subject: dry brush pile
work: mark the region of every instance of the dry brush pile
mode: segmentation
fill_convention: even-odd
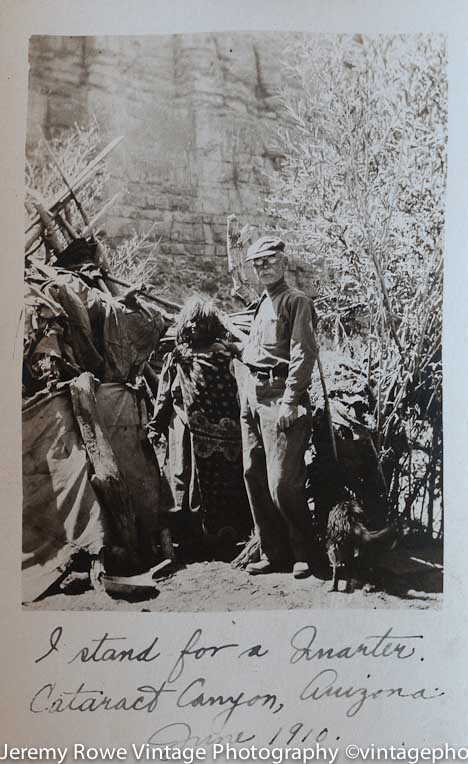
[[[154,225],[143,234],[133,230],[116,248],[106,243],[105,229],[107,218],[121,194],[116,194],[110,199],[106,199],[106,191],[109,180],[108,154],[123,139],[115,139],[106,148],[98,122],[94,120],[88,125],[62,131],[52,139],[47,140],[43,137],[26,159],[26,251],[28,257],[38,255],[47,259],[53,250],[61,251],[76,237],[90,238],[100,233],[99,244],[101,258],[107,269],[116,277],[128,282],[152,281],[158,267],[158,243],[154,236]],[[38,236],[36,230],[40,210],[52,217],[47,236]]]

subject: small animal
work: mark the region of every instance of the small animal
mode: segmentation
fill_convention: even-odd
[[[326,535],[326,548],[329,560],[333,569],[332,591],[338,591],[340,577],[346,579],[346,592],[352,592],[354,585],[353,575],[355,571],[355,562],[362,546],[387,537],[395,532],[390,526],[379,531],[369,531],[365,525],[365,514],[355,499],[341,502],[332,508],[329,514]]]

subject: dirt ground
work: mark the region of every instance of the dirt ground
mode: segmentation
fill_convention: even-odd
[[[357,582],[354,593],[345,593],[343,580],[339,592],[330,592],[330,579],[327,570],[320,578],[312,577],[298,581],[289,573],[280,573],[251,577],[241,570],[233,569],[229,563],[219,561],[197,562],[175,568],[164,577],[155,581],[154,597],[133,602],[89,589],[79,594],[54,593],[24,607],[35,610],[79,611],[209,612],[222,611],[326,608],[353,608],[368,609],[411,608],[421,609],[438,608],[442,604],[443,572],[441,546],[411,548],[400,548],[389,553],[388,558],[380,562],[378,571],[374,572],[373,583]]]

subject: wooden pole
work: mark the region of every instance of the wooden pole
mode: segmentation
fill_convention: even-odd
[[[25,245],[25,252],[28,253],[31,248],[36,241],[40,238],[44,231],[44,227],[42,223],[37,224],[32,230],[30,237],[26,240]]]
[[[41,128],[42,137],[45,147],[49,154],[61,177],[68,189],[71,195],[71,197],[75,203],[85,225],[89,225],[89,220],[81,204],[74,191],[72,186],[65,173],[62,169],[55,155],[47,141]]]
[[[62,229],[64,229],[70,236],[74,240],[78,239],[78,234],[69,222],[65,217],[64,218],[60,212],[55,215],[55,219]]]
[[[146,292],[144,294],[145,299],[153,302],[157,305],[160,312],[162,316],[169,324],[173,323],[175,318],[175,314],[167,312],[164,307],[161,303],[162,302],[158,297]],[[129,289],[131,288],[131,285],[127,282],[109,275],[105,273],[105,280],[123,287]]]
[[[258,299],[258,295],[246,278],[244,272],[242,258],[242,246],[241,233],[236,215],[229,215],[227,219],[227,229],[226,240],[228,267],[228,272],[231,276],[233,284],[232,294],[239,298],[243,303],[247,305]]]
[[[88,224],[85,229],[80,233],[83,238],[89,237],[88,236],[93,233],[93,229],[97,222],[102,218],[109,208],[116,200],[120,196],[120,191],[114,195],[94,217]]]
[[[123,136],[120,136],[107,145],[86,167],[82,172],[77,175],[74,179],[70,180],[70,184],[73,188],[75,194],[85,183],[96,168],[117,145],[123,140]],[[62,191],[50,202],[49,209],[52,216],[59,211],[72,199],[72,195],[67,187],[66,191]],[[37,217],[32,220],[30,225],[26,230],[26,234],[30,232],[34,225],[40,222],[40,218]]]
[[[170,308],[177,312],[181,310],[181,305],[172,301],[166,299],[157,295],[152,295],[148,293],[145,293],[145,297],[158,303],[165,307]],[[105,274],[105,279],[111,282],[128,289],[131,288],[132,285],[128,282],[116,277],[109,274]],[[171,318],[175,318],[172,315]]]
[[[34,205],[36,209],[44,227],[44,236],[51,249],[57,254],[63,249],[56,233],[54,233],[54,223],[49,213],[41,202],[35,200]]]

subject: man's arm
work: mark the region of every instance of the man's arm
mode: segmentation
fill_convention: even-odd
[[[310,300],[304,293],[292,294],[289,313],[290,333],[290,355],[289,370],[279,415],[279,429],[285,429],[291,425],[298,415],[298,406],[303,400],[305,394],[310,384],[312,373],[317,356],[317,347],[313,323],[313,318]]]

